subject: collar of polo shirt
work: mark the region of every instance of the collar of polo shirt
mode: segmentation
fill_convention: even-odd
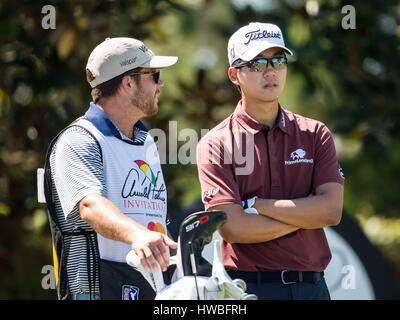
[[[114,136],[122,138],[119,130],[115,126],[105,113],[92,101],[89,108],[85,114],[85,116],[103,135],[108,136]],[[143,131],[148,132],[147,128],[140,119],[134,126]]]
[[[267,126],[262,124],[254,119],[244,111],[240,100],[234,112],[234,114],[241,126],[248,131],[253,134],[257,133],[264,129],[272,129]],[[287,134],[291,134],[291,127],[290,122],[286,113],[279,103],[278,110],[278,116],[276,120],[273,128],[277,127]]]

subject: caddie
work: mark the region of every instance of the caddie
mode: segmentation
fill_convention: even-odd
[[[157,263],[165,271],[169,264],[169,248],[176,248],[176,243],[168,237],[166,225],[167,205],[167,191],[155,142],[141,119],[158,114],[158,98],[164,83],[160,77],[161,70],[175,64],[179,58],[172,56],[157,56],[141,41],[131,38],[118,37],[107,39],[94,48],[89,57],[86,68],[87,80],[92,88],[91,95],[93,99],[84,115],[69,125],[52,141],[47,154],[45,168],[45,190],[54,245],[58,295],[59,299],[121,299],[125,300],[154,299],[155,293],[142,275],[126,263],[126,256],[130,250],[134,250],[146,270],[157,270]]]

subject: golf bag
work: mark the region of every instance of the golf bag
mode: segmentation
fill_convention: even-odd
[[[209,212],[201,211],[192,214],[185,218],[180,227],[178,241],[178,247],[176,256],[171,257],[171,267],[175,267],[175,271],[171,279],[171,284],[165,285],[163,274],[160,267],[157,272],[151,271],[146,271],[142,266],[134,251],[129,252],[126,259],[128,264],[140,272],[150,284],[156,293],[156,300],[189,300],[193,299],[202,300],[221,300],[225,299],[244,300],[256,300],[257,296],[246,293],[246,283],[242,280],[238,279],[232,280],[227,273],[223,265],[220,244],[218,240],[214,242],[214,256],[212,266],[208,261],[203,258],[201,254],[205,245],[211,242],[213,233],[226,222],[226,214],[222,211]]]

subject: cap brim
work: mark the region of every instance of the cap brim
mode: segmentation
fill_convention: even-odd
[[[259,54],[265,50],[276,47],[284,49],[289,55],[293,55],[292,51],[290,50],[286,47],[281,45],[275,44],[266,44],[262,45],[254,47],[243,54],[240,58],[245,61],[247,61],[251,60],[257,56]]]
[[[173,65],[178,61],[178,57],[174,56],[153,56],[151,59],[144,64],[142,65],[140,65],[140,67],[157,68],[165,68]]]

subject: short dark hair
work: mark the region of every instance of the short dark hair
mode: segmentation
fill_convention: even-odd
[[[231,65],[231,67],[235,67],[235,66],[244,62],[246,61],[244,61],[239,58],[240,59],[235,60]]]
[[[235,68],[235,66],[240,64],[244,62],[244,61],[239,58],[240,59],[235,60],[232,64],[231,67]],[[234,85],[241,95],[242,92],[241,91],[240,85],[238,85],[234,84]]]
[[[113,78],[105,82],[100,84],[91,90],[91,95],[94,103],[97,103],[101,98],[110,97],[116,94],[120,86],[121,82],[124,77],[140,70],[142,68],[135,68]],[[87,81],[90,82],[93,78],[91,73],[87,68],[86,70]],[[140,83],[140,74],[132,76],[138,86]]]

